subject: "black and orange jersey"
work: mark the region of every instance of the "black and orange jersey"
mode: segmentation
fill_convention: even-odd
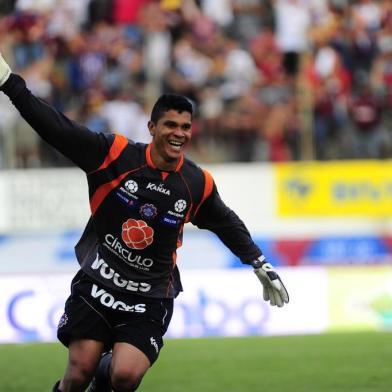
[[[176,297],[182,289],[176,261],[176,250],[181,245],[184,224],[190,222],[202,229],[207,229],[217,234],[224,244],[245,263],[249,263],[261,255],[260,249],[256,246],[243,222],[221,199],[211,175],[186,158],[181,159],[174,171],[166,172],[155,167],[151,158],[151,145],[136,143],[118,134],[93,133],[86,128],[72,121],[30,93],[21,77],[12,74],[2,89],[10,98],[21,114],[43,139],[71,160],[86,173],[88,183],[91,217],[75,249],[77,258],[84,272],[101,286],[130,293],[157,298]]]

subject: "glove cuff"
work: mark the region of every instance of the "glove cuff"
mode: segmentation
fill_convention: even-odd
[[[257,269],[261,267],[266,261],[266,259],[264,255],[262,255],[257,259],[252,261],[251,264],[253,267],[253,268]]]
[[[0,53],[0,87],[7,81],[11,73],[11,70],[9,66]]]
[[[4,74],[0,75],[0,87],[4,85],[4,84],[8,79],[11,74],[11,70],[8,68],[6,69]]]

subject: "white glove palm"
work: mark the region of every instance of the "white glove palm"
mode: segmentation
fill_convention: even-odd
[[[279,276],[275,271],[271,264],[266,262],[263,255],[261,259],[256,260],[251,263],[254,268],[254,272],[260,281],[263,286],[263,297],[265,301],[269,301],[272,306],[282,307],[284,304],[289,302],[289,296],[287,291],[284,285]]]
[[[0,87],[7,81],[11,73],[11,70],[9,66],[4,59],[0,53]]]

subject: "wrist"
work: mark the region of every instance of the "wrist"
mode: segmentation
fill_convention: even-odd
[[[6,82],[11,74],[11,70],[9,66],[0,54],[0,87],[2,87]]]
[[[10,71],[9,73],[3,74],[5,75],[0,75],[0,88],[5,84],[9,77],[11,73]]]
[[[255,270],[259,268],[263,266],[262,265],[266,262],[266,259],[264,255],[260,255],[258,259],[252,261],[251,264]]]

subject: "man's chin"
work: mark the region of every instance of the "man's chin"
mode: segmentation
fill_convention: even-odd
[[[167,158],[167,160],[172,162],[177,161],[180,159],[183,153],[183,151],[182,149],[177,151],[171,149],[171,150],[166,152]]]

